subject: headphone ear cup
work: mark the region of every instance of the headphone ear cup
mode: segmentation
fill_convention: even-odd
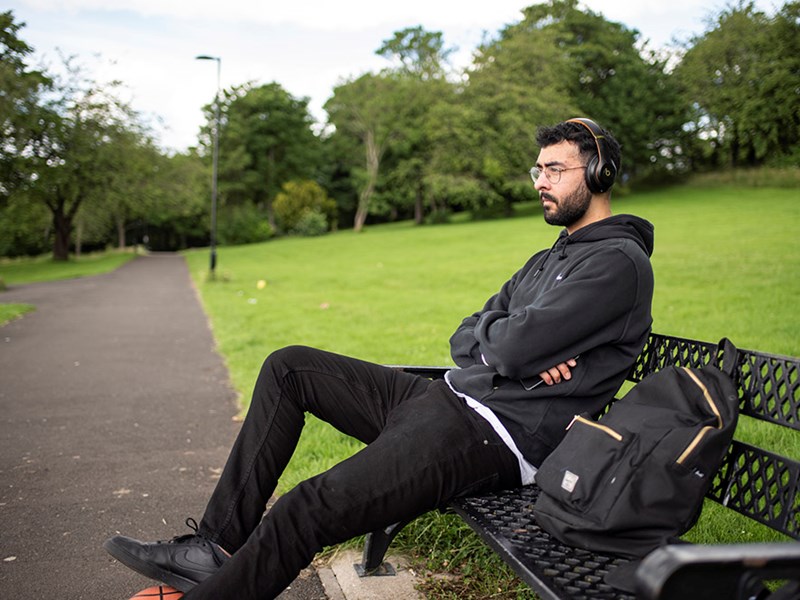
[[[615,180],[617,170],[615,164],[611,161],[606,161],[594,171],[594,176],[598,189],[598,193],[604,192],[612,186]]]
[[[567,121],[569,123],[576,123],[582,126],[588,130],[594,139],[597,151],[597,155],[590,159],[585,170],[585,181],[588,189],[593,193],[597,194],[606,192],[614,183],[617,172],[617,168],[613,161],[609,160],[605,160],[603,149],[604,145],[604,136],[599,126],[592,120],[585,118],[575,118]]]
[[[595,193],[600,193],[603,191],[597,177],[598,156],[595,156],[589,160],[585,170],[585,182],[590,192]]]

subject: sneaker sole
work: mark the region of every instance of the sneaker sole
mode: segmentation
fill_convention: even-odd
[[[103,547],[111,556],[127,567],[147,577],[166,584],[182,592],[188,592],[198,584],[198,582],[191,580],[151,564],[138,558],[115,544],[113,538],[104,542]]]

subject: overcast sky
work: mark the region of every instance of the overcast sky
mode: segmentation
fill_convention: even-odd
[[[262,83],[276,81],[295,97],[310,97],[310,109],[316,120],[326,119],[322,107],[335,85],[345,79],[385,67],[388,63],[373,52],[397,30],[421,25],[428,31],[443,31],[446,46],[459,48],[452,58],[455,65],[466,66],[485,33],[493,36],[505,25],[521,20],[521,9],[537,2],[533,0],[401,0],[387,3],[380,0],[224,0],[18,0],[12,0],[0,9],[13,11],[16,21],[27,23],[18,35],[35,49],[34,65],[42,61],[55,70],[60,61],[58,51],[78,58],[98,81],[118,79],[126,85],[126,99],[151,120],[163,148],[181,151],[195,144],[202,119],[202,106],[213,100],[217,82],[216,63],[193,60],[198,54],[221,56],[221,86],[225,88],[251,81]],[[705,31],[708,17],[719,12],[727,3],[713,0],[587,0],[583,5],[640,32],[654,49]],[[770,14],[774,12],[773,0],[756,0],[756,5]]]

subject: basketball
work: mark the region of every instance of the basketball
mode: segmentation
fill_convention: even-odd
[[[183,593],[171,587],[161,585],[163,586],[158,586],[150,587],[139,592],[129,600],[177,600],[183,597]]]

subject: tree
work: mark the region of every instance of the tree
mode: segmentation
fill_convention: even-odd
[[[625,149],[625,159],[621,167],[625,178],[643,178],[656,172],[674,168],[675,154],[679,149],[679,134],[685,119],[677,91],[669,82],[665,62],[641,43],[638,32],[588,9],[579,9],[578,0],[552,0],[547,3],[533,5],[524,10],[524,19],[503,32],[502,37],[506,39],[522,35],[539,36],[546,32],[558,54],[553,63],[561,73],[558,83],[565,103],[574,111],[570,114],[562,111],[561,118],[584,115],[594,119],[612,131]]]
[[[434,146],[431,134],[435,127],[438,116],[437,107],[451,100],[455,85],[446,79],[449,71],[448,57],[455,49],[445,47],[442,32],[429,32],[419,26],[395,32],[392,38],[385,40],[376,53],[393,62],[395,66],[386,70],[404,81],[403,93],[411,100],[404,111],[397,115],[398,134],[390,146],[388,156],[387,175],[384,179],[386,194],[377,194],[388,199],[383,203],[394,216],[413,207],[414,222],[420,224],[424,221],[426,204],[431,204],[431,196],[425,184],[431,174],[431,160],[434,153]]]
[[[210,216],[209,189],[210,171],[205,168],[201,159],[193,150],[168,157],[160,155],[152,173],[153,178],[151,193],[146,196],[149,200],[146,217],[142,217],[143,235],[147,235],[149,245],[155,249],[180,249],[195,245],[206,245],[209,239],[210,225]]]
[[[77,253],[83,244],[105,245],[115,240],[122,247],[132,232],[140,239],[149,234],[152,246],[170,250],[207,242],[209,229],[207,200],[209,176],[196,153],[166,157],[157,149],[137,114],[115,96],[119,82],[101,85],[89,78],[74,58],[63,58],[64,76],[56,77],[28,68],[26,61],[33,50],[18,37],[22,26],[8,12],[0,14],[0,205],[0,255],[11,256],[42,253],[50,247],[56,260],[66,260],[73,243]]]
[[[28,162],[24,159],[32,150],[41,134],[41,114],[40,105],[42,96],[53,83],[42,71],[30,69],[26,61],[34,50],[17,35],[24,24],[15,21],[13,14],[9,11],[0,14],[0,99],[0,209],[7,207],[13,192],[32,176]],[[23,207],[18,204],[15,209],[18,223]]]
[[[497,39],[484,43],[476,54],[460,102],[456,109],[462,114],[448,120],[459,125],[447,146],[447,157],[457,157],[461,164],[449,169],[453,175],[474,180],[471,187],[478,185],[483,193],[472,198],[472,210],[501,206],[508,215],[514,202],[534,193],[527,172],[535,161],[536,149],[535,135],[537,126],[559,120],[571,112],[571,99],[565,90],[565,74],[552,33],[545,31],[533,33],[512,27],[503,30]]]
[[[103,86],[82,77],[81,68],[74,68],[68,60],[66,64],[71,80],[58,84],[59,96],[50,104],[51,126],[46,145],[42,146],[44,160],[38,173],[39,177],[31,186],[32,195],[47,205],[53,215],[54,243],[54,260],[68,259],[73,220],[83,202],[104,193],[110,187],[117,172],[128,167],[124,163],[116,162],[112,148],[121,143],[130,129],[130,123],[135,117],[134,113],[114,95],[114,85]]]
[[[28,202],[18,194],[11,194],[0,208],[0,256],[6,256],[10,257],[42,254],[52,249],[51,234],[52,217],[46,207],[42,204]]]
[[[334,90],[334,95],[325,106],[334,134],[329,138],[328,145],[335,149],[331,155],[338,158],[339,173],[347,173],[357,196],[354,218],[354,229],[359,232],[370,214],[388,214],[393,219],[402,214],[413,214],[417,224],[423,221],[426,191],[425,183],[432,150],[430,137],[432,112],[435,106],[449,97],[453,85],[447,81],[448,68],[447,59],[452,50],[445,47],[441,32],[426,32],[421,26],[397,31],[375,51],[393,64],[379,73],[369,73],[341,85]]]
[[[363,167],[354,167],[350,175],[355,179],[358,192],[358,200],[354,221],[354,231],[361,231],[369,214],[377,184],[381,162],[391,142],[401,136],[401,125],[405,115],[413,105],[414,99],[407,79],[391,73],[373,74],[369,73],[336,87],[333,96],[325,105],[330,121],[336,128],[336,135],[351,136],[358,140],[363,153]]]
[[[52,214],[53,256],[55,260],[68,260],[74,221],[82,204],[104,192],[109,186],[115,170],[126,166],[113,163],[110,148],[119,141],[137,117],[130,108],[114,96],[115,84],[101,86],[84,75],[83,68],[75,64],[74,59],[66,58],[64,62],[65,75],[55,79],[50,94],[37,106],[37,134],[31,137],[24,151],[15,155],[15,162],[20,165],[19,172],[24,173],[13,191],[17,201],[43,203]]]
[[[222,110],[223,117],[220,138],[219,171],[219,190],[221,202],[235,205],[252,204],[264,210],[271,226],[275,226],[272,208],[272,201],[285,182],[295,179],[313,179],[317,173],[321,143],[311,129],[313,121],[308,110],[308,98],[294,98],[277,83],[256,86],[250,83],[225,93]],[[210,125],[215,117],[213,104],[205,107]]]
[[[134,131],[125,131],[115,145],[115,166],[107,196],[111,208],[110,212],[116,234],[117,248],[125,248],[128,243],[127,232],[133,221],[146,219],[158,195],[157,186],[164,183],[159,175],[159,171],[162,167],[163,157],[153,144],[152,140],[146,136]]]
[[[109,170],[107,184],[100,193],[88,195],[77,214],[80,233],[85,234],[93,232],[97,238],[106,239],[109,230],[113,230],[118,249],[125,248],[128,243],[128,231],[135,222],[143,222],[149,217],[159,193],[159,187],[168,184],[159,176],[165,159],[145,132],[131,128],[117,132],[116,137],[107,144],[104,151]],[[76,231],[76,253],[79,247]]]
[[[117,224],[119,243],[123,245],[127,219],[141,214],[142,202],[135,192],[153,182],[150,171],[158,153],[132,110],[114,96],[118,82],[102,86],[89,78],[74,58],[63,58],[64,75],[55,78],[28,68],[25,62],[32,49],[17,36],[22,24],[15,23],[11,13],[1,13],[0,18],[0,87],[0,120],[2,124],[2,143],[0,147],[0,206],[4,224],[13,222],[13,227],[3,235],[2,254],[39,253],[50,245],[55,260],[67,260],[75,232],[76,251],[87,241],[105,245],[112,220]]]
[[[445,48],[442,32],[431,32],[424,30],[420,25],[395,32],[392,38],[385,40],[380,48],[376,51],[377,55],[381,56],[398,64],[394,71],[404,73],[423,80],[432,79],[442,79],[446,74],[446,67],[447,61],[454,48]]]
[[[705,144],[696,149],[695,162],[732,166],[761,164],[771,156],[788,155],[795,151],[800,139],[800,114],[797,109],[800,93],[800,2],[789,2],[772,18],[754,8],[752,2],[741,2],[720,12],[710,30],[692,40],[675,73],[675,78],[682,88],[685,100],[694,110],[694,117],[686,127]]]

